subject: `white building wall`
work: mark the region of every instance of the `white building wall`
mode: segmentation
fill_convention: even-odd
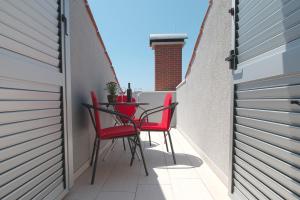
[[[106,97],[105,84],[109,81],[116,81],[108,59],[105,55],[104,47],[102,46],[97,37],[95,29],[89,16],[83,0],[72,0],[70,3],[70,36],[71,40],[70,43],[71,65],[71,87],[72,111],[73,147],[73,155],[74,173],[81,169],[87,162],[90,158],[93,145],[93,141],[95,134],[89,115],[86,109],[82,107],[81,103],[86,102],[91,102],[90,97],[90,91],[94,89],[97,93],[100,101],[107,101]],[[101,118],[103,126],[104,127],[111,125],[112,119],[109,115],[101,114]],[[105,143],[101,143],[102,148]]]
[[[225,0],[214,0],[205,25],[203,33],[190,74],[185,81],[177,90],[177,100],[179,103],[177,110],[177,128],[186,135],[204,157],[210,166],[216,173],[223,183],[227,185],[229,173],[230,125],[231,100],[232,78],[228,63],[223,60],[227,57],[231,48],[231,16],[227,11],[231,6],[231,1]]]

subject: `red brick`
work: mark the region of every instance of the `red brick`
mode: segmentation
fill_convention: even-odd
[[[183,44],[168,44],[164,45],[160,44],[161,45],[156,45],[154,46],[155,54],[155,90],[158,91],[172,91],[176,90],[176,86],[182,81],[182,50]]]

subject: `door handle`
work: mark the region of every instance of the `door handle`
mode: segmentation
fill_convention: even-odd
[[[290,102],[291,104],[295,104],[300,106],[300,101],[298,100],[291,100]]]

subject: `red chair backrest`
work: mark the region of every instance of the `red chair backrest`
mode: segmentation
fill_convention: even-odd
[[[167,109],[163,111],[162,115],[161,126],[164,128],[169,129],[171,120],[171,109]],[[164,101],[164,107],[167,107],[171,105],[172,103],[172,93],[166,93]]]
[[[96,130],[97,135],[100,137],[101,133],[101,129],[100,114],[99,109],[98,111],[99,106],[96,94],[93,90],[91,93],[91,96],[94,109],[94,118],[95,122]]]
[[[115,111],[116,111],[122,114],[126,115],[130,117],[133,117],[136,112],[137,109],[136,106],[128,105],[118,105],[114,106]],[[117,102],[127,102],[127,96],[118,96],[117,98]],[[128,119],[122,118],[119,119],[124,123],[128,123]],[[132,97],[131,100],[131,102],[136,102],[136,99]]]

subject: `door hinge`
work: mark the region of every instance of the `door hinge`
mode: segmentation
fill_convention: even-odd
[[[235,9],[233,8],[231,8],[227,11],[232,15],[230,16],[234,16],[235,14]]]
[[[63,23],[64,27],[64,31],[65,35],[68,35],[68,25],[67,18],[63,13],[61,16],[61,20]]]
[[[230,67],[228,67],[232,70],[235,70],[236,68],[236,64],[237,58],[234,50],[231,50],[230,53],[229,57],[225,58],[225,61],[228,61],[230,63]]]

